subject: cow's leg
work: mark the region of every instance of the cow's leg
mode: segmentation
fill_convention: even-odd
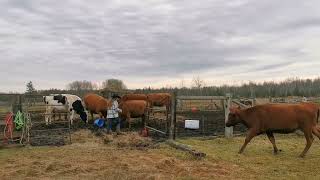
[[[54,115],[52,113],[49,117],[48,121],[48,125],[50,125],[51,124],[52,120],[54,117]]]
[[[256,136],[256,132],[253,130],[249,130],[248,134],[247,135],[244,143],[239,152],[239,154],[242,154],[246,147],[249,142],[250,142],[252,138]]]
[[[51,113],[49,121],[49,124],[53,123],[52,122],[52,120],[55,121],[56,115],[56,114],[55,110],[51,110],[50,113]]]
[[[90,111],[91,117],[92,122],[93,120],[93,113],[94,112]]]
[[[319,127],[314,126],[312,130],[312,133],[318,137],[320,141],[320,132],[318,128]]]
[[[268,132],[266,133],[269,139],[273,146],[274,152],[274,154],[277,154],[278,153],[278,149],[276,145],[274,136],[272,132]]]
[[[67,114],[72,112],[71,108],[69,112],[65,112],[65,116],[64,114],[65,118],[65,121],[68,121],[69,120],[68,117],[69,114]]]
[[[303,158],[303,156],[304,158],[306,154],[310,148],[312,144],[314,139],[312,134],[312,130],[308,128],[306,129],[304,129],[304,133],[306,140],[306,144],[305,148],[302,153],[301,153],[299,157]]]
[[[47,106],[46,108],[46,112],[45,119],[46,125],[49,125],[49,110]],[[50,114],[50,116],[51,116],[51,115]]]
[[[105,117],[103,113],[99,112],[99,116],[100,118],[104,118]]]
[[[71,111],[70,121],[71,125],[73,124],[74,112],[74,110]]]
[[[127,112],[125,115],[125,120],[126,120],[128,124],[129,132],[131,129],[131,116],[130,112]]]
[[[131,130],[131,119],[130,114],[127,118],[128,122],[129,130]]]

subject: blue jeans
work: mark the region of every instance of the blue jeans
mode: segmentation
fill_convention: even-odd
[[[108,121],[107,125],[108,124],[107,130],[110,131],[112,131],[112,126],[114,122],[116,125],[116,131],[119,132],[120,132],[121,119],[119,117],[117,118],[108,118],[107,122]]]

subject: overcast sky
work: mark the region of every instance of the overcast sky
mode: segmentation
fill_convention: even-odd
[[[24,91],[26,82],[32,80],[37,89],[56,88],[66,88],[67,83],[76,80],[87,80],[100,83],[105,79],[114,78],[122,79],[129,88],[134,88],[170,86],[179,86],[182,80],[189,86],[192,78],[198,76],[206,81],[207,85],[236,84],[250,81],[281,80],[290,77],[312,78],[318,76],[320,71],[320,0],[229,0],[110,0],[106,1],[96,0],[40,0],[0,0],[0,91],[4,92],[13,91]]]

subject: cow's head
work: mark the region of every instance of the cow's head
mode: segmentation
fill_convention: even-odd
[[[85,122],[87,122],[88,117],[86,112],[85,111],[84,106],[83,106],[81,101],[80,100],[76,100],[76,101],[72,103],[72,107],[75,112],[80,115],[81,120]]]
[[[226,127],[229,127],[234,126],[238,124],[242,121],[240,115],[241,110],[239,106],[238,108],[230,108],[230,111],[227,122],[226,123]]]

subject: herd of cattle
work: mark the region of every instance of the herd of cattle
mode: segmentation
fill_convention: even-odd
[[[273,146],[275,155],[279,151],[276,145],[273,133],[291,133],[297,130],[301,130],[304,134],[307,142],[304,150],[300,155],[300,157],[304,157],[314,141],[313,135],[317,136],[320,140],[320,128],[318,125],[318,121],[320,113],[319,106],[318,104],[304,102],[299,104],[269,104],[259,105],[245,109],[231,107],[228,119],[226,123],[226,127],[234,126],[240,123],[244,124],[249,129],[244,143],[239,152],[242,153],[252,138],[261,134],[266,134]],[[74,114],[79,114],[82,120],[86,122],[88,121],[86,110],[91,114],[91,118],[93,121],[93,114],[98,114],[102,118],[107,118],[107,109],[112,105],[111,101],[95,94],[87,94],[83,100],[77,96],[68,94],[54,94],[49,96],[44,96],[44,100],[47,105],[46,112],[48,114],[53,114],[62,110],[66,110],[70,112],[71,123],[73,122]],[[154,106],[165,106],[170,111],[171,98],[171,94],[167,93],[156,93],[154,94],[130,94],[122,96],[119,103],[119,108],[123,110],[119,117],[123,120],[127,120],[130,127],[130,119],[139,117],[144,118],[148,109]],[[53,116],[50,115],[46,117],[46,124],[51,123]]]
[[[84,96],[83,100],[79,97],[75,95],[67,94],[50,94],[52,95],[42,97],[46,105],[46,113],[45,120],[47,125],[51,123],[55,118],[55,114],[63,112],[69,112],[71,124],[73,123],[74,115],[76,112],[84,122],[88,122],[88,116],[87,112],[91,114],[91,118],[93,121],[93,114],[98,114],[102,118],[106,118],[108,108],[110,108],[112,104],[111,100],[105,98],[96,94],[88,94]],[[165,106],[168,111],[170,109],[171,99],[171,93],[153,93],[151,94],[128,94],[123,96],[119,101],[119,108],[122,109],[122,113],[120,113],[120,118],[123,120],[127,120],[130,127],[130,122],[131,118],[136,118],[140,117],[144,120],[146,114],[148,110],[154,106]]]

